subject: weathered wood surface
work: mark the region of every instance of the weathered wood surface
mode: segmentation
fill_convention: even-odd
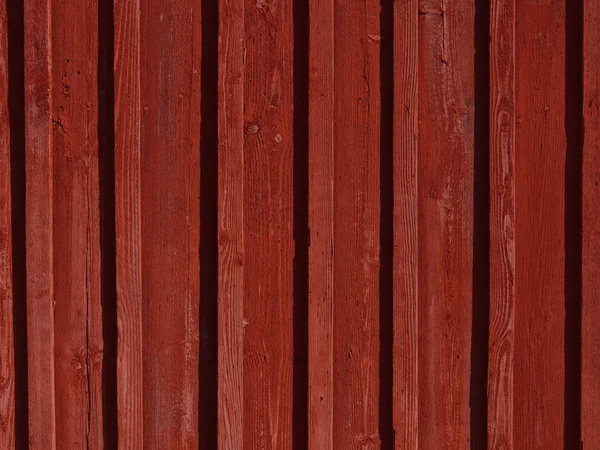
[[[526,1],[516,3],[515,20],[515,256],[514,421],[514,447],[519,449],[558,448],[564,437],[564,405],[565,381],[564,350],[565,304],[564,290],[565,256],[565,222],[564,218],[566,137],[565,132],[565,1],[546,2]]]
[[[490,204],[489,251],[490,271],[489,280],[489,330],[488,397],[488,448],[513,449],[514,394],[514,372],[515,248],[515,58],[514,38],[515,26],[515,0],[496,0],[490,6],[490,64],[489,161],[490,181],[489,200]]]
[[[598,264],[598,49],[600,7],[590,0],[405,0],[401,1],[275,0],[92,0],[0,0],[0,448],[121,448],[324,449],[593,448],[599,445]]]
[[[583,4],[583,99],[583,128],[584,132],[582,178],[582,280],[581,371],[581,440],[585,448],[593,448],[600,445],[600,385],[597,380],[600,369],[600,329],[597,324],[600,317],[600,304],[598,300],[600,289],[600,218],[598,214],[600,203],[600,82],[598,77],[600,52],[596,44],[600,38],[600,10],[594,2],[586,0]]]

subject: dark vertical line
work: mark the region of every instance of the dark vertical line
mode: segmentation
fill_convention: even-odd
[[[393,424],[393,384],[394,380],[393,367],[394,314],[393,295],[393,280],[394,236],[393,220],[394,206],[393,157],[394,66],[393,62],[394,24],[394,15],[393,0],[381,0],[380,23],[380,115],[380,258],[379,288],[380,294],[379,317],[380,346],[379,365],[379,431],[382,450],[393,449],[395,445],[395,434]]]
[[[13,305],[15,378],[15,423],[16,449],[28,449],[28,371],[27,348],[26,259],[25,226],[26,213],[25,202],[26,183],[25,164],[24,51],[24,9],[22,0],[8,0],[7,5],[8,27],[8,56],[9,86],[8,103],[10,130],[11,180],[12,227],[13,283]]]
[[[489,37],[490,21],[490,0],[475,0],[474,43],[475,47],[474,64],[475,113],[474,118],[474,192],[473,243],[472,326],[471,347],[470,410],[470,429],[472,449],[483,450],[487,449],[487,386],[489,323],[489,308],[490,242],[489,238],[490,222],[489,215],[490,209],[489,194],[490,190],[489,147],[490,69]]]
[[[102,376],[104,440],[105,449],[116,449],[118,440],[117,395],[117,341],[118,337],[116,293],[116,241],[115,218],[115,182],[114,159],[115,144],[114,115],[114,39],[113,0],[98,0],[98,114],[99,174],[101,277],[102,328],[104,347],[103,371]]]
[[[218,279],[218,246],[217,242],[218,224],[218,51],[219,4],[218,0],[203,0],[201,4],[202,30],[201,69],[200,168],[200,334],[198,428],[199,426],[199,448],[204,449],[217,449],[218,403],[217,397],[218,379],[218,353],[217,349],[218,329],[218,312],[217,301]]]
[[[564,206],[565,222],[565,277],[564,284],[565,306],[565,349],[564,358],[565,370],[564,413],[564,449],[579,449],[581,437],[581,330],[582,308],[582,178],[583,142],[583,0],[570,0],[565,3],[566,12],[565,57],[565,126],[567,145],[566,153]]]
[[[293,86],[294,128],[293,182],[294,200],[293,208],[294,216],[293,230],[295,245],[295,251],[293,273],[293,289],[294,297],[293,316],[293,346],[294,350],[293,367],[293,449],[308,449],[308,274],[308,255],[309,237],[308,220],[309,176],[308,172],[309,96],[309,0],[293,0],[294,46]]]

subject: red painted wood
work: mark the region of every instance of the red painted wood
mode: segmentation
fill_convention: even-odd
[[[103,449],[102,379],[103,342],[102,337],[102,309],[100,295],[99,173],[98,164],[98,106],[97,85],[98,57],[97,2],[91,2],[81,5],[70,0],[54,0],[52,4],[52,136],[54,203],[54,322],[57,448]],[[73,11],[77,11],[76,19],[72,18]]]
[[[469,397],[472,297],[473,160],[474,106],[473,26],[474,3],[470,0],[451,2],[421,0],[419,14],[419,110],[418,229],[419,317],[418,321],[419,389],[419,448],[468,448],[470,439]]]
[[[244,277],[244,224],[245,220],[244,201],[244,80],[245,76],[244,23],[244,0],[219,0],[219,37],[218,122],[218,283],[218,447],[244,449],[244,358],[243,347],[245,322],[243,316]]]
[[[334,448],[333,422],[334,394],[333,365],[333,330],[334,274],[333,260],[334,248],[334,103],[334,0],[309,2],[310,39],[309,44],[309,150],[308,223],[310,232],[309,259],[309,308],[308,325],[309,333],[308,390],[308,448]]]
[[[334,441],[336,446],[349,449],[380,446],[379,427],[379,318],[380,220],[380,32],[379,1],[369,0],[363,3],[335,1],[334,56],[335,70],[334,149],[334,276],[335,284],[333,314],[333,376],[334,384],[333,401]]]
[[[515,50],[514,43],[515,21],[515,2],[511,0],[497,0],[491,3],[490,26],[490,66],[490,195],[490,278],[488,392],[488,449],[512,449],[514,441],[513,433],[514,405],[513,387],[514,383],[514,320],[515,298],[515,126]]]
[[[78,3],[74,0],[0,2],[0,448],[16,448],[15,433],[29,433],[30,448],[197,448],[217,442],[224,449],[262,448],[355,448],[465,449],[486,444],[488,448],[548,448],[595,447],[598,435],[597,266],[598,119],[597,52],[599,9],[595,3],[558,0],[406,0],[402,1],[146,0]],[[27,329],[27,348],[17,346],[20,328]],[[28,386],[28,395],[14,387],[20,382]]]
[[[115,190],[116,270],[118,341],[117,350],[117,363],[118,449],[142,449],[144,444],[143,371],[142,301],[141,206],[141,123],[140,40],[140,1],[114,0],[114,65],[115,145],[114,154]]]
[[[54,309],[55,305],[53,251],[53,198],[52,109],[51,88],[52,84],[51,63],[51,19],[49,2],[26,0],[24,4],[24,15],[27,19],[24,26],[25,116],[26,170],[26,224],[27,296],[28,375],[29,447],[33,449],[56,449],[55,389],[54,336]]]
[[[199,274],[199,195],[200,191],[199,142],[199,85],[200,4],[179,0],[143,0],[141,4],[141,86],[141,228],[143,339],[144,449],[178,448],[187,449],[198,448],[198,430]]]
[[[393,217],[394,235],[394,324],[393,371],[394,375],[393,422],[396,434],[395,448],[410,449],[419,449],[419,365],[418,314],[419,308],[418,283],[418,107],[419,66],[418,61],[419,29],[418,0],[394,3],[394,128],[393,132],[394,140],[394,212]]]
[[[292,3],[247,0],[244,11],[245,40],[244,45],[244,235],[244,292],[243,301],[244,335],[244,448],[292,449],[293,313],[293,263],[294,251],[293,228],[293,117],[292,113],[293,89],[293,36]]]
[[[9,71],[8,60],[7,5],[5,1],[0,1],[0,8],[0,381],[0,448],[11,450],[15,449],[15,376],[14,351],[12,259],[11,186],[10,129],[8,101],[8,89]]]
[[[600,109],[600,83],[598,77],[600,54],[597,44],[600,38],[600,9],[596,3],[586,0],[584,4],[583,41],[583,124],[584,136],[582,178],[583,183],[582,190],[583,223],[582,238],[582,376],[581,399],[581,440],[585,449],[600,446],[600,430],[598,426],[600,419],[600,387],[598,383],[598,375],[600,371],[600,334],[597,321],[600,317],[600,306],[598,302],[598,293],[600,289],[600,218],[598,214],[600,203],[599,177],[600,171],[600,156],[598,152],[600,141],[599,113]]]
[[[514,395],[514,447],[521,449],[546,448],[562,448],[563,437],[564,389],[564,254],[564,183],[566,139],[564,128],[565,96],[564,84],[565,1],[548,2],[526,1],[516,2],[515,31],[515,109],[516,119],[515,156],[515,288]]]

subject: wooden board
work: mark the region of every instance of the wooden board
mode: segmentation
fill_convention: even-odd
[[[351,449],[366,446],[379,446],[379,292],[380,258],[380,90],[380,31],[379,2],[369,0],[364,3],[335,1],[334,56],[335,71],[334,112],[334,159],[333,194],[334,210],[333,229],[334,237],[333,276],[336,281],[333,305],[333,410],[334,441],[338,447]]]
[[[490,205],[489,250],[490,255],[489,308],[489,339],[487,409],[487,445],[489,449],[500,448],[512,449],[514,442],[513,430],[514,410],[514,320],[515,298],[515,125],[515,53],[514,42],[515,20],[515,2],[511,0],[492,1],[490,19],[490,109],[489,162],[490,182],[489,201]]]
[[[219,32],[218,101],[218,309],[218,444],[219,448],[244,448],[244,332],[245,322],[243,317],[244,277],[244,191],[244,80],[245,76],[244,31],[244,0],[219,0]]]
[[[54,328],[54,275],[53,252],[53,177],[51,71],[51,17],[50,4],[28,0],[24,4],[25,27],[24,34],[25,121],[26,163],[26,241],[28,370],[29,449],[56,449],[55,387]]]
[[[243,299],[244,347],[244,448],[280,449],[292,447],[293,312],[293,266],[294,250],[293,227],[293,60],[293,37],[292,4],[288,2],[247,1],[244,11],[244,145],[243,149],[244,173],[244,248],[244,292]],[[264,332],[269,329],[269,338]]]
[[[418,319],[419,315],[418,280],[418,120],[419,101],[418,96],[419,77],[418,44],[419,17],[418,12],[419,4],[418,0],[406,2],[394,2],[394,101],[393,110],[394,128],[393,132],[394,144],[393,175],[394,208],[393,215],[394,243],[393,263],[394,275],[394,308],[393,312],[394,328],[393,367],[394,379],[393,402],[395,438],[396,448],[419,449],[419,334]]]
[[[198,413],[199,291],[199,203],[200,181],[199,153],[200,59],[200,5],[181,0],[165,1],[143,0],[141,4],[141,87],[141,223],[143,352],[144,390],[144,449],[173,447],[189,449],[198,448]]]
[[[54,0],[52,4],[52,87],[52,119],[54,254],[54,337],[56,392],[56,448],[103,448],[102,377],[103,366],[102,311],[100,285],[100,253],[97,78],[98,66],[97,18],[98,2],[88,2],[80,8],[71,0]],[[77,20],[67,19],[77,9]]]
[[[600,418],[600,387],[598,383],[598,374],[600,370],[600,331],[597,326],[600,315],[600,306],[598,302],[598,292],[600,292],[600,218],[598,214],[600,203],[600,157],[598,150],[600,143],[600,84],[598,78],[598,64],[600,53],[596,44],[600,38],[600,10],[594,2],[584,1],[583,33],[583,102],[582,107],[584,140],[583,145],[582,188],[582,294],[581,387],[581,440],[585,449],[600,446],[600,430],[597,425]]]
[[[514,446],[519,449],[558,448],[563,440],[565,366],[563,354],[565,317],[564,281],[565,241],[564,200],[566,139],[564,130],[565,104],[565,1],[541,2],[533,1],[516,2],[515,29],[515,111],[516,116],[515,155],[515,325],[514,358]]]
[[[437,0],[421,0],[419,12],[419,73],[418,118],[419,136],[418,197],[418,235],[419,311],[418,316],[419,400],[419,448],[468,448],[470,439],[469,391],[470,375],[472,292],[474,113],[473,19],[474,7],[472,0],[465,0],[449,3]]]
[[[310,39],[308,46],[309,95],[308,100],[309,132],[308,153],[308,226],[310,231],[308,301],[308,359],[308,442],[309,448],[334,448],[333,402],[334,398],[333,359],[333,331],[334,275],[333,261],[334,247],[334,116],[334,72],[334,0],[309,2]]]
[[[116,267],[117,319],[118,326],[117,369],[118,449],[142,449],[144,444],[142,333],[141,226],[141,177],[140,168],[141,148],[140,23],[139,1],[114,0],[114,64],[115,146],[114,150],[115,190]]]

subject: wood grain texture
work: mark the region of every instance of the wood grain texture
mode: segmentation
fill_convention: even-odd
[[[11,171],[10,148],[10,128],[8,102],[9,87],[7,2],[3,0],[0,4],[0,448],[8,450],[15,449],[15,373],[14,350],[13,310],[12,247]]]
[[[334,388],[334,440],[337,447],[346,449],[379,448],[379,333],[380,203],[380,22],[378,1],[348,2],[336,0],[335,7],[334,61],[335,65],[334,138],[334,266],[335,294],[333,310],[334,332],[333,370]]]
[[[310,233],[309,256],[309,302],[308,309],[309,349],[308,440],[309,448],[334,448],[333,417],[333,313],[334,291],[333,256],[334,248],[334,79],[334,0],[309,2],[309,119],[309,182],[308,221]]]
[[[141,197],[141,122],[140,41],[140,0],[114,0],[114,52],[115,156],[115,202],[117,321],[118,325],[117,358],[118,445],[121,450],[142,449],[144,445],[143,424],[144,415],[143,404],[142,324]]]
[[[244,449],[244,328],[243,309],[244,283],[244,82],[245,73],[244,12],[244,0],[219,0],[219,25],[218,134],[218,306],[218,444],[220,449]]]
[[[520,449],[559,448],[563,443],[564,379],[564,240],[564,184],[566,141],[564,127],[565,95],[564,83],[565,1],[528,1],[516,2],[515,62],[516,66],[515,87],[516,134],[515,147],[515,233],[516,245],[515,288],[516,296],[524,300],[515,302],[514,403],[514,447]]]
[[[469,396],[472,300],[473,190],[474,126],[474,77],[473,46],[474,4],[472,0],[448,2],[444,0],[421,0],[419,14],[419,146],[418,193],[419,209],[418,224],[419,322],[419,448],[453,449],[470,447]]]
[[[490,292],[488,390],[488,449],[513,449],[513,428],[514,342],[515,274],[515,211],[515,62],[514,34],[515,30],[515,0],[493,0],[490,11],[490,159],[490,250]]]
[[[97,89],[98,55],[97,2],[91,1],[82,5],[72,0],[52,0],[52,101],[54,189],[54,282],[55,304],[54,315],[55,337],[56,407],[57,448],[103,449],[102,385],[103,351],[102,328],[102,308],[100,296],[100,238],[99,215],[98,123],[98,102]]]
[[[294,253],[293,220],[293,13],[291,2],[246,0],[244,12],[245,39],[244,116],[244,293],[243,308],[245,324],[244,335],[244,448],[277,449],[292,449],[293,333],[293,260]]]
[[[181,448],[198,449],[198,433],[199,275],[200,161],[198,112],[200,104],[199,90],[200,3],[183,0],[141,0],[141,31],[141,145],[142,259],[144,410],[144,449]]]
[[[52,84],[51,63],[50,1],[25,0],[24,5],[24,14],[26,18],[24,29],[25,112],[26,166],[26,242],[28,361],[29,449],[56,449],[55,391],[54,336],[54,300],[53,233],[53,170],[51,115],[52,109],[51,88]]]
[[[417,449],[419,444],[418,419],[419,415],[418,316],[418,157],[418,85],[419,81],[418,64],[418,5],[418,0],[394,3],[394,133],[394,211],[393,215],[394,229],[394,335],[393,362],[394,380],[393,395],[394,413],[393,422],[396,435],[395,449]]]
[[[600,371],[600,331],[598,324],[600,317],[600,306],[597,295],[600,291],[600,217],[597,213],[600,209],[600,128],[600,80],[598,76],[600,56],[598,45],[600,41],[600,9],[595,1],[585,0],[583,4],[584,13],[583,32],[583,122],[584,136],[582,178],[583,184],[582,194],[583,219],[582,240],[582,375],[581,410],[581,438],[584,449],[600,447],[600,387],[598,383],[598,375]]]

